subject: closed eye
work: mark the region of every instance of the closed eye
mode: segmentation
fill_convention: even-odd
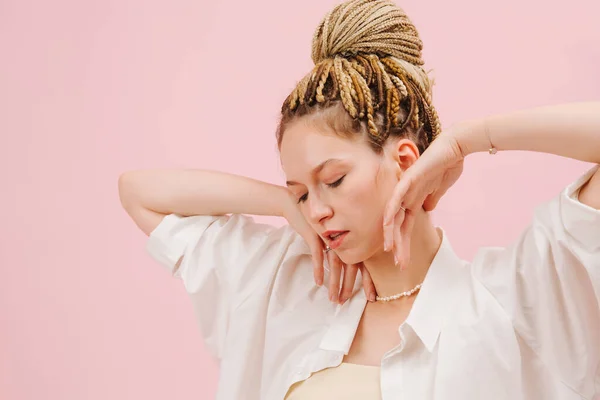
[[[328,186],[334,188],[339,186],[342,182],[345,177],[345,175],[338,179],[337,181],[330,184],[328,184]]]
[[[334,188],[338,187],[342,182],[346,175],[345,175],[341,177],[341,178],[334,182],[326,185],[330,187],[333,188]],[[308,196],[308,193],[305,194],[299,198],[298,203],[302,203],[306,201]]]

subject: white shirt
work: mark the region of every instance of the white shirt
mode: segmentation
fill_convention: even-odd
[[[537,208],[531,224],[509,248],[480,248],[471,264],[458,258],[445,235],[407,319],[398,329],[402,344],[390,351],[381,359],[380,384],[382,399],[479,399],[540,399],[549,400],[593,399],[600,394],[600,211],[578,202],[577,191],[599,167],[595,166],[553,199]],[[173,214],[165,217],[148,238],[147,251],[182,281],[194,305],[206,346],[219,361],[220,371],[217,399],[283,399],[291,385],[325,368],[338,366],[349,349],[366,303],[360,282],[356,284],[353,297],[340,307],[328,301],[327,288],[314,285],[310,250],[304,240],[288,225],[279,228],[257,223],[246,215],[181,217]],[[183,255],[179,268],[174,267]]]

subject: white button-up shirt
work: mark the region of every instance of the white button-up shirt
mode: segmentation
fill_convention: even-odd
[[[471,263],[458,259],[445,234],[407,319],[398,329],[401,344],[387,352],[381,361],[380,380],[383,400],[400,399],[542,399],[547,400],[594,399],[600,391],[600,212],[577,200],[578,190],[599,167],[595,166],[553,199],[537,208],[531,224],[509,248],[481,248]],[[304,240],[288,225],[279,228],[257,222],[245,215],[183,217],[173,214],[165,217],[151,234],[147,243],[148,252],[182,281],[194,305],[206,346],[219,361],[220,373],[217,399],[283,399],[293,383],[306,379],[314,372],[339,365],[349,350],[367,300],[358,281],[352,296],[342,307],[329,302],[326,288],[314,285],[310,251]]]

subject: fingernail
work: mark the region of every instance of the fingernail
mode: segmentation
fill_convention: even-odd
[[[398,266],[398,260],[395,254],[394,253],[394,258],[395,266]]]
[[[339,300],[339,303],[343,305],[347,299],[348,298],[346,298],[343,296],[341,296]]]
[[[316,283],[317,283],[318,286],[322,286],[323,282],[322,278],[318,278]]]
[[[376,297],[374,293],[370,293],[369,296],[369,300],[370,302],[374,302],[376,301]]]

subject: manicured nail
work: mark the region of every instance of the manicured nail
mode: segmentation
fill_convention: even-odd
[[[316,282],[319,287],[322,286],[323,282],[322,278],[317,278],[317,282]]]
[[[374,302],[376,301],[376,297],[374,293],[370,293],[369,296],[369,300],[370,302]]]
[[[398,266],[398,260],[395,254],[394,255],[395,266]]]
[[[384,242],[384,245],[387,250],[385,251],[389,251],[391,249],[390,240],[386,238]]]

